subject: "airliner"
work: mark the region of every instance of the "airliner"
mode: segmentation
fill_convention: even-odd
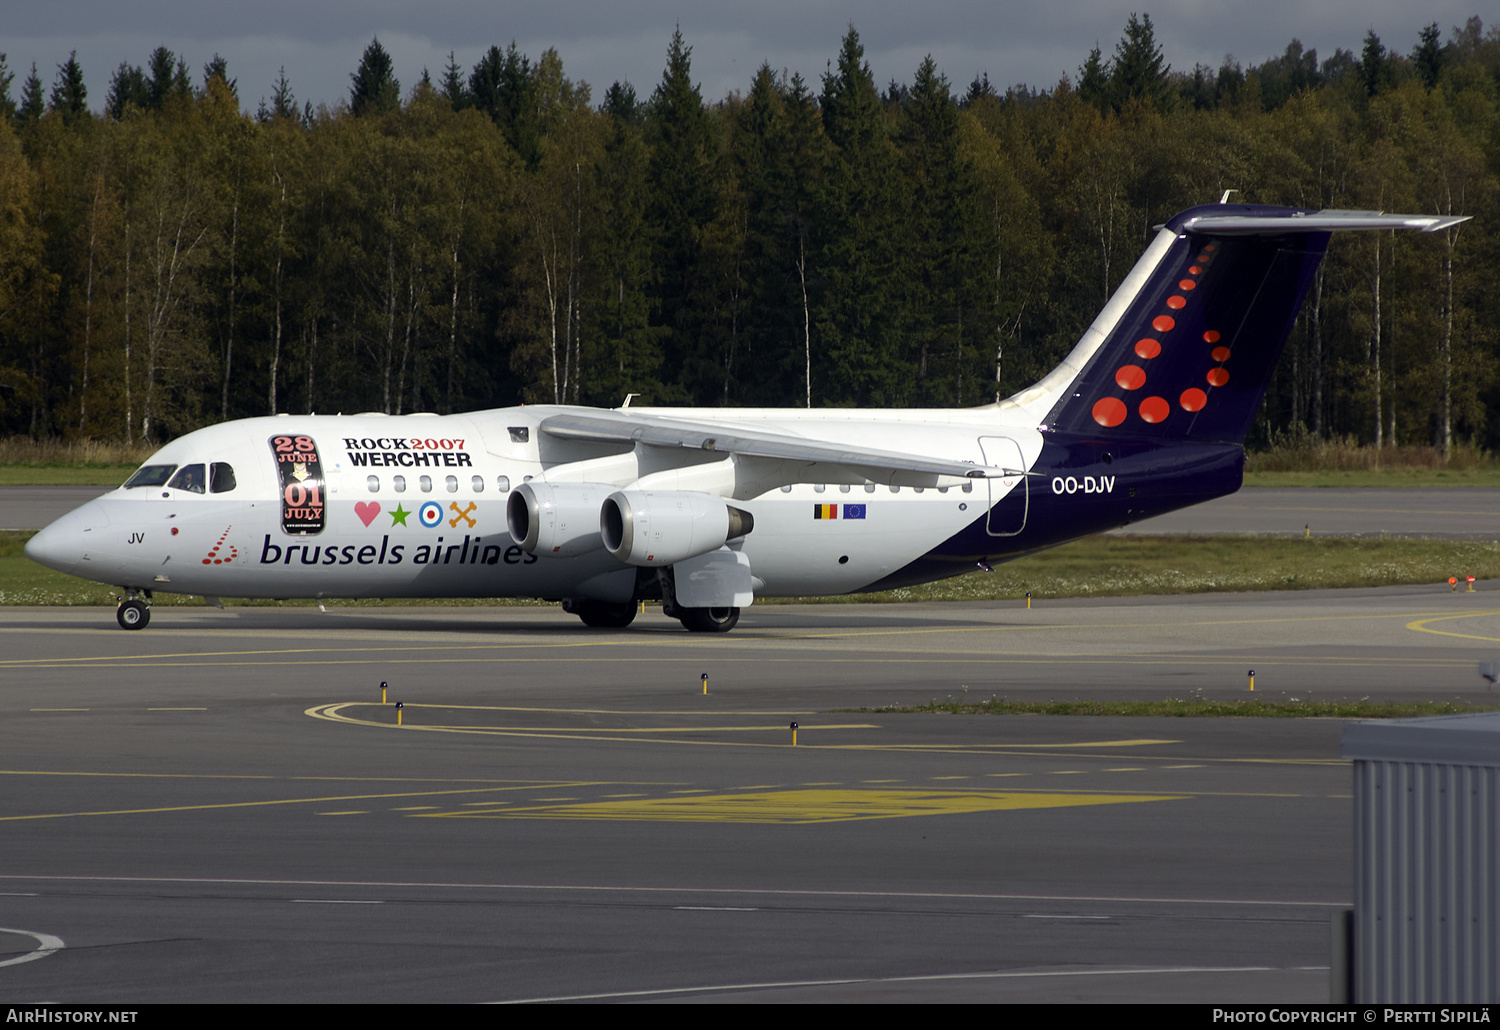
[[[281,415],[228,422],[189,433],[161,448],[119,488],[53,522],[27,542],[26,554],[50,568],[120,588],[117,622],[127,630],[147,627],[155,592],[245,598],[538,598],[556,601],[590,627],[626,627],[649,598],[693,632],[728,632],[755,597],[828,595],[881,590],[951,577],[1234,492],[1241,486],[1244,439],[1332,232],[1407,229],[1436,233],[1466,219],[1221,203],[1184,210],[1159,227],[1143,255],[1064,361],[1034,386],[990,406],[943,410],[763,409],[526,406],[457,415]]]

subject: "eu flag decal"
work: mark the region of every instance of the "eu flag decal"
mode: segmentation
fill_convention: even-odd
[[[845,504],[843,515],[844,519],[865,519],[866,515],[866,504]]]
[[[838,504],[815,504],[813,516],[815,520],[838,519]]]

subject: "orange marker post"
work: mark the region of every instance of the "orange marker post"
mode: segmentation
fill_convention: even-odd
[[[1457,592],[1457,577],[1450,577],[1449,581],[1450,587],[1450,592]]]
[[[1474,587],[1475,577],[1472,575],[1467,575],[1467,592],[1475,592]]]

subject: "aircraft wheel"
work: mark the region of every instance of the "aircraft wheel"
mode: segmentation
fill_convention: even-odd
[[[592,602],[574,602],[571,611],[578,615],[585,625],[595,628],[624,628],[629,626],[636,617],[638,606],[633,602],[622,603]]]
[[[740,609],[736,607],[713,607],[709,608],[682,608],[679,618],[686,629],[695,632],[726,633],[733,629],[737,623],[740,615]]]
[[[122,602],[117,609],[117,621],[122,628],[128,630],[138,630],[146,628],[150,620],[150,609],[141,601],[132,599]]]

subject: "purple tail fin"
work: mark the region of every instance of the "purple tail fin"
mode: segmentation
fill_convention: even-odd
[[[1050,430],[1097,435],[1102,432],[1143,439],[1238,443],[1244,439],[1328,242],[1331,229],[1368,227],[1324,213],[1243,205],[1215,205],[1191,209],[1174,217],[1162,230],[1176,235],[1045,422]]]

